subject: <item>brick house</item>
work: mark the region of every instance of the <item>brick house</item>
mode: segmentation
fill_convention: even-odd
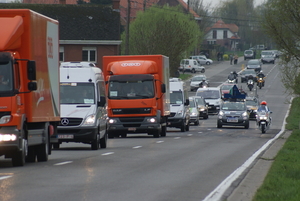
[[[83,5],[72,5],[60,4],[56,4],[1,4],[1,9],[16,9],[20,8],[32,10],[59,21],[60,53],[60,61],[88,61],[97,63],[99,67],[102,67],[102,57],[108,55],[120,55],[120,46],[121,42],[120,37],[120,19],[119,4],[113,6],[117,7],[85,4]]]
[[[207,45],[219,45],[226,48],[228,50],[236,50],[240,40],[240,38],[238,34],[239,29],[237,25],[233,24],[225,24],[222,20],[218,20],[212,27],[208,27],[205,32],[206,33],[204,37],[206,39],[202,42]]]

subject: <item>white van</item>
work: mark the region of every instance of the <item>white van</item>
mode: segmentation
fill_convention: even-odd
[[[219,87],[209,87],[205,88],[198,88],[197,93],[196,91],[196,96],[202,96],[205,100],[207,104],[208,102],[208,112],[211,113],[217,113],[219,112],[221,103],[223,102],[221,94],[221,91]]]
[[[188,131],[189,131],[190,116],[188,92],[183,81],[172,81],[171,79],[169,85],[170,89],[170,117],[168,117],[168,122],[167,126],[170,127],[180,128],[181,132]]]
[[[180,66],[178,70],[181,71],[185,71],[183,72],[187,71],[193,73],[199,72],[204,73],[205,71],[205,67],[200,65],[196,59],[182,59],[180,63]]]
[[[91,144],[91,149],[94,150],[101,148],[106,148],[107,140],[107,116],[104,78],[101,69],[97,67],[92,63],[88,62],[62,62],[60,68],[60,97],[61,121],[57,129],[57,136],[52,136],[51,141],[53,148],[57,149],[62,142],[75,142]]]

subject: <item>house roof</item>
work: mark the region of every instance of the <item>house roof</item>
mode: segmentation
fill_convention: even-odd
[[[233,24],[226,24],[222,21],[224,20],[218,20],[212,27],[208,27],[206,31],[208,32],[209,31],[212,29],[228,29],[233,33],[237,33],[239,29],[237,25]]]
[[[133,20],[135,19],[138,11],[143,11],[144,9],[144,1],[145,3],[145,8],[148,8],[155,4],[160,5],[164,5],[166,4],[172,6],[176,6],[180,4],[186,11],[187,9],[187,4],[182,0],[146,0],[148,1],[142,0],[134,0],[136,1],[131,1],[130,14],[130,19]],[[128,0],[120,0],[120,12],[121,18],[127,21],[127,14]],[[195,18],[200,18],[200,16],[194,11],[190,8],[190,13],[194,15]]]
[[[98,5],[86,5],[88,4],[80,5],[42,4],[1,4],[1,9],[16,9],[20,8],[32,10],[59,21],[60,39],[61,40],[120,40],[120,17],[119,12],[115,12],[112,8],[108,6]]]

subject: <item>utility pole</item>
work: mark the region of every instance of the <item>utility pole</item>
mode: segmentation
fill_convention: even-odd
[[[128,0],[127,12],[127,16],[126,29],[126,35],[125,50],[125,55],[129,55],[129,32],[130,16],[130,9],[131,5],[130,4],[130,0]]]

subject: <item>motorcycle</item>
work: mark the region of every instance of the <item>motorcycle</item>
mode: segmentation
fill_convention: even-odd
[[[250,91],[252,91],[252,90],[254,86],[254,81],[251,79],[250,79],[247,81],[247,85]]]
[[[200,82],[199,84],[199,88],[207,88],[208,87],[208,83],[206,82]]]
[[[257,80],[257,85],[259,88],[260,90],[264,85],[264,79],[261,77],[260,76]]]
[[[257,119],[257,126],[258,126],[262,133],[264,133],[270,128],[271,122],[271,118],[269,112],[263,111],[259,112],[258,111],[256,117]]]

